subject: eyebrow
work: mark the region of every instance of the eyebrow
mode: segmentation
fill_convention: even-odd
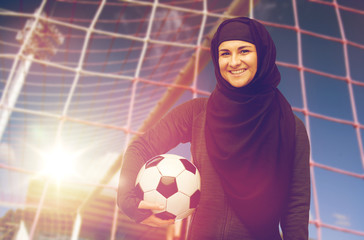
[[[239,50],[246,48],[250,48],[253,46],[248,45],[245,45],[238,47],[238,51]],[[222,51],[229,51],[231,50],[225,49],[220,49],[219,52]]]

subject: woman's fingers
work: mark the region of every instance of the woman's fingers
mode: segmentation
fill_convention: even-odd
[[[152,215],[147,218],[140,223],[154,227],[164,227],[170,225],[174,223],[174,219],[164,220],[155,216],[153,213]],[[164,210],[165,207],[162,205],[154,203],[148,202],[143,200],[139,202],[138,208],[140,209],[159,210]]]
[[[164,206],[159,204],[148,202],[147,202],[143,200],[141,200],[138,206],[139,209],[143,209],[158,210],[163,210],[164,208]]]
[[[151,215],[140,223],[154,227],[164,227],[169,225],[174,224],[174,219],[164,220],[159,218],[154,215]]]

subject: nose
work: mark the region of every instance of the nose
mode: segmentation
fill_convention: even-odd
[[[241,60],[238,54],[232,54],[230,64],[230,66],[234,68],[240,65],[241,64]]]

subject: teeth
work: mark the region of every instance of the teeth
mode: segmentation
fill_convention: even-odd
[[[232,69],[231,73],[234,74],[238,74],[243,72],[246,70],[241,69],[243,70],[237,70],[233,71]]]

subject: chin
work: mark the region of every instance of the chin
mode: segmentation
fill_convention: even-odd
[[[252,81],[228,81],[230,84],[231,85],[234,87],[239,88],[244,87],[250,83]]]

